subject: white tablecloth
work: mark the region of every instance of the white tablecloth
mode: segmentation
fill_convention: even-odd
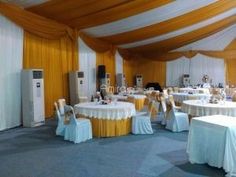
[[[236,102],[233,102],[225,101],[225,103],[220,104],[202,103],[201,100],[184,100],[181,107],[182,111],[193,116],[201,116],[214,115],[218,115],[216,114],[231,116],[236,117]]]
[[[121,102],[113,103],[106,105],[97,104],[94,102],[90,102],[86,103],[82,103],[75,105],[74,109],[76,114],[78,113],[84,115],[88,117],[91,117],[101,119],[118,120],[130,118],[131,116],[135,115],[136,111],[135,110],[135,105],[131,103],[125,102]]]
[[[174,93],[170,94],[173,95],[175,101],[179,103],[181,103],[185,100],[190,100],[189,97],[194,97],[192,98],[200,100],[203,99],[209,99],[210,97],[210,95],[208,94],[196,94],[180,93]]]
[[[199,164],[207,163],[212,166],[220,168],[223,167],[230,177],[234,173],[236,173],[236,118],[234,117],[223,116],[219,115],[214,116],[209,116],[194,118],[192,119],[190,128],[189,132],[188,141],[187,152],[189,155],[189,161],[192,163],[201,163]]]
[[[183,93],[181,92],[187,92],[198,93],[202,92],[206,94],[210,94],[210,92],[208,88],[195,88],[197,89],[189,88],[179,88],[179,92]]]
[[[147,97],[145,95],[133,94],[125,96],[121,95],[113,95],[111,96],[113,100],[114,99],[123,100],[127,100],[128,96],[134,97],[134,99],[144,99]]]

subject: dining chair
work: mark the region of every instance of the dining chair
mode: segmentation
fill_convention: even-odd
[[[92,129],[90,120],[85,118],[76,118],[73,107],[71,106],[65,105],[67,112],[65,112],[66,115],[70,117],[70,119],[69,124],[65,127],[65,131],[64,140],[74,141],[72,142],[77,143],[83,142],[87,140],[92,139]]]
[[[56,102],[54,102],[55,111],[57,120],[58,122],[57,121],[56,135],[63,136],[64,136],[65,132],[65,128],[66,126],[64,122],[64,116],[61,115],[59,111],[58,106]]]
[[[154,108],[153,102],[154,104],[153,100],[150,104],[150,111],[149,109],[148,115],[140,116],[133,116],[132,119],[132,133],[135,134],[153,134],[153,130],[151,125],[151,121],[152,111]]]
[[[181,109],[181,107],[180,106],[176,106],[173,95],[169,95],[169,101],[173,108],[177,110],[178,111],[182,110]]]
[[[176,111],[176,109],[172,106],[174,105],[170,104],[171,108],[167,116],[166,121],[166,126],[165,128],[172,131],[172,132],[176,132],[187,131],[189,130],[189,123],[188,114],[184,113],[185,112],[180,112]]]
[[[64,115],[65,112],[64,107],[66,104],[66,102],[64,98],[60,99],[58,99],[58,101],[59,111],[61,115]]]
[[[166,120],[168,112],[167,109],[166,100],[164,96],[161,96],[160,99],[160,111],[158,115],[158,120],[162,125],[166,125]]]

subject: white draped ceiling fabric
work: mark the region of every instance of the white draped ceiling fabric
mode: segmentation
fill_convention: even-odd
[[[0,81],[1,79],[0,88],[0,130],[2,130],[18,126],[21,124],[21,76],[23,53],[23,30],[19,27],[14,24],[4,17],[0,15],[0,67],[1,65],[0,73]]]
[[[79,38],[78,40],[79,44],[79,71],[83,71],[84,73],[84,96],[86,96],[90,99],[92,94],[93,95],[94,95],[96,90],[96,52],[95,52],[91,49]]]

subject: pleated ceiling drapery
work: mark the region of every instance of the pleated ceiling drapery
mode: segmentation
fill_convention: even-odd
[[[59,39],[55,40],[51,40],[43,38],[38,37],[27,32],[24,32],[24,55],[23,66],[25,69],[30,68],[42,68],[44,71],[45,93],[45,105],[46,117],[49,117],[53,115],[53,104],[57,99],[62,98],[66,98],[67,103],[69,99],[68,72],[74,70],[78,70],[78,47],[74,44],[77,44],[68,37],[63,37]]]
[[[48,39],[58,39],[61,37],[69,35],[72,39],[77,39],[76,34],[73,29],[69,28],[68,26],[58,23],[55,21],[46,18],[35,14],[20,8],[11,4],[0,2],[0,13],[2,14],[23,28],[24,28],[24,30],[41,37]]]

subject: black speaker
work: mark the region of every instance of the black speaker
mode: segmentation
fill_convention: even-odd
[[[99,65],[98,68],[98,77],[99,79],[104,78],[105,78],[106,74],[106,70],[105,65]]]

